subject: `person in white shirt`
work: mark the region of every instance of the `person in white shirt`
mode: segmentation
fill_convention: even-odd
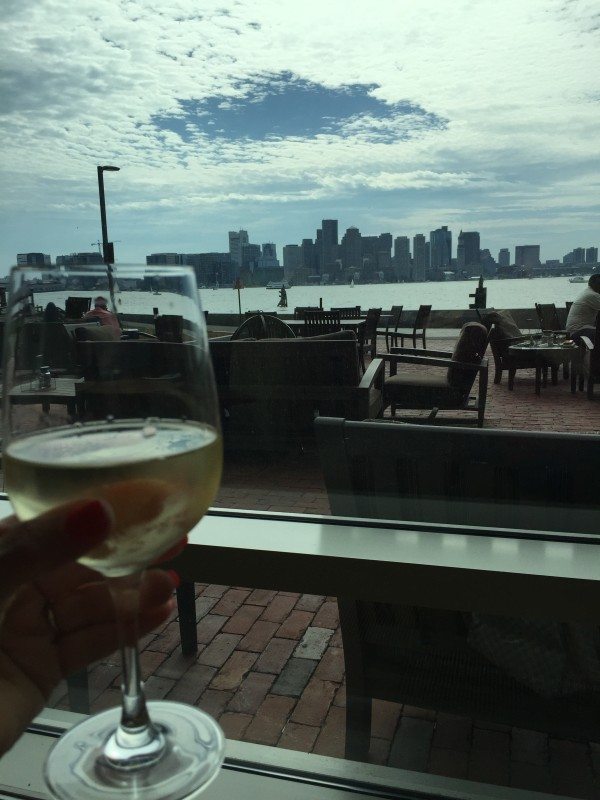
[[[593,342],[596,330],[596,319],[599,312],[600,314],[600,274],[592,274],[588,281],[588,286],[573,303],[569,311],[566,323],[566,330],[571,337],[576,339],[582,336],[589,336]]]

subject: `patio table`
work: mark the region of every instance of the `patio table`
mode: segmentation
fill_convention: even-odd
[[[41,389],[36,385],[37,381],[34,377],[28,381],[15,385],[10,392],[10,403],[15,404],[41,404],[44,412],[48,413],[50,404],[65,404],[70,415],[75,417],[76,411],[76,385],[83,382],[83,378],[67,377],[52,378],[52,386],[47,389]]]
[[[533,357],[535,365],[535,393],[539,396],[542,383],[546,386],[546,379],[545,370],[547,367],[556,368],[566,362],[570,362],[578,350],[577,346],[572,342],[566,342],[547,344],[540,342],[536,342],[533,344],[526,342],[522,342],[512,345],[508,349],[510,354],[517,355],[528,354]]]

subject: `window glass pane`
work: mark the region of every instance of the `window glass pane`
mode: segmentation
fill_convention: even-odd
[[[316,593],[313,563],[297,556],[298,578],[241,576],[234,559],[218,585],[200,570],[192,583],[198,650],[182,655],[179,606],[167,623],[141,641],[147,696],[179,700],[213,713],[230,738],[449,777],[591,798],[600,790],[600,644],[593,592],[600,522],[600,272],[597,216],[599,59],[596,10],[587,0],[462,4],[377,2],[190,2],[150,8],[143,2],[62,5],[40,0],[34,5],[9,3],[4,20],[7,60],[4,126],[2,263],[29,265],[38,271],[21,302],[17,391],[6,402],[22,426],[69,425],[113,416],[112,368],[96,356],[104,350],[145,353],[134,365],[151,379],[158,416],[181,415],[176,395],[182,352],[197,340],[179,294],[177,268],[193,267],[205,317],[224,440],[224,472],[214,508],[238,511],[241,531],[255,512],[360,520],[335,528],[350,548],[371,541],[363,591],[335,589],[346,549],[339,545]],[[119,703],[120,664],[113,654],[52,693],[51,707],[99,710]],[[427,574],[398,578],[384,599],[370,570],[418,544],[428,551]],[[110,278],[90,278],[90,269],[104,264],[148,266],[145,277],[118,284],[124,303],[110,320],[95,301],[111,292]],[[97,165],[107,165],[104,229],[98,207]],[[7,280],[0,280],[0,337],[8,339]],[[283,553],[295,537],[268,518]],[[575,580],[585,584],[586,604],[572,593]],[[557,563],[572,571],[555,588]]]

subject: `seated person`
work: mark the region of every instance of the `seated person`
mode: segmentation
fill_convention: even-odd
[[[64,310],[56,306],[53,302],[49,302],[46,306],[44,312],[44,322],[61,322],[65,319],[65,314]]]
[[[590,275],[587,287],[572,304],[566,322],[566,329],[571,338],[577,341],[583,336],[589,337],[593,343],[596,329],[596,318],[600,310],[600,273]]]
[[[84,314],[82,319],[99,319],[101,326],[111,326],[120,338],[121,330],[119,322],[115,314],[109,311],[107,307],[107,299],[101,296],[99,296],[94,299],[94,308]]]

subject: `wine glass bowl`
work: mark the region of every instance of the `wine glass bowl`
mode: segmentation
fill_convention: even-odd
[[[142,786],[145,800],[187,797],[215,777],[224,756],[224,736],[212,718],[195,708],[164,701],[146,704],[141,686],[134,620],[140,572],[182,538],[203,516],[218,490],[222,465],[222,447],[216,394],[205,325],[193,271],[184,267],[118,266],[44,270],[44,282],[33,268],[16,267],[12,272],[4,355],[4,468],[6,488],[18,518],[29,519],[65,502],[85,498],[105,499],[114,513],[114,525],[107,540],[79,560],[108,578],[120,622],[124,671],[123,706],[83,720],[60,739],[48,758],[45,775],[50,791],[58,800],[139,797]]]

